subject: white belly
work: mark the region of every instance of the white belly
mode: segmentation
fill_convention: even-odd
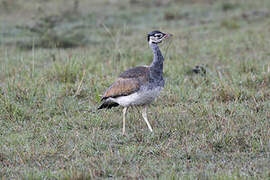
[[[157,88],[150,90],[144,90],[131,94],[131,95],[114,98],[111,98],[109,99],[121,105],[122,106],[141,105],[142,105],[150,103],[154,100],[155,100],[155,98],[159,96],[160,92],[162,89],[162,87],[157,87]]]

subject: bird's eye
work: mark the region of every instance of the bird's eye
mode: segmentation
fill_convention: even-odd
[[[156,34],[155,37],[161,38],[163,36],[160,34]]]

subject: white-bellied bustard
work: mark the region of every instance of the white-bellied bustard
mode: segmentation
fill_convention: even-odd
[[[142,110],[142,116],[151,132],[153,131],[151,126],[147,118],[147,105],[151,103],[160,93],[164,86],[163,71],[163,63],[164,59],[158,46],[162,41],[173,35],[157,31],[153,31],[148,34],[147,38],[149,45],[152,49],[154,55],[152,63],[150,66],[140,66],[133,68],[129,69],[121,74],[117,80],[107,89],[102,97],[102,104],[97,109],[109,108],[114,107],[119,105],[124,107],[123,112],[123,134],[125,134],[125,120],[126,114],[128,107],[133,106],[144,106]]]

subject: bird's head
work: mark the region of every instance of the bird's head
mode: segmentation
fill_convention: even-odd
[[[164,39],[170,38],[168,37],[172,36],[172,34],[160,32],[161,31],[154,30],[156,31],[153,31],[149,33],[148,32],[147,40],[148,38],[148,43],[150,44],[154,43],[155,44],[161,43]]]

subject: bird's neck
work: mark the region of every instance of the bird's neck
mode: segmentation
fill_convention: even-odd
[[[162,78],[163,70],[163,63],[164,59],[160,50],[157,44],[151,43],[150,46],[152,49],[154,55],[152,64],[150,66],[150,71],[153,77],[157,77]]]

